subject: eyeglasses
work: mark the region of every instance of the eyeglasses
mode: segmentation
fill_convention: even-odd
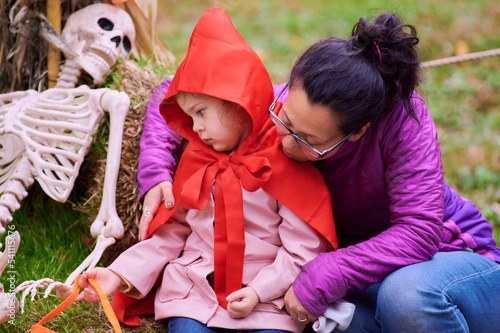
[[[287,83],[277,96],[271,105],[268,110],[270,116],[273,122],[277,127],[281,131],[290,135],[294,138],[299,146],[307,153],[313,157],[316,158],[324,157],[325,156],[345,141],[352,135],[356,132],[354,131],[352,132],[345,137],[339,142],[330,148],[325,150],[321,152],[316,149],[297,135],[286,125],[283,122],[277,115],[282,107],[282,103],[278,100],[282,94],[286,89],[290,83]]]

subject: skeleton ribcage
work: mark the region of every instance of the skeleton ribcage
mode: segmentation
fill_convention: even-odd
[[[56,88],[28,96],[14,103],[1,106],[0,109],[9,107],[4,119],[4,127],[5,133],[13,133],[21,139],[26,149],[26,153],[36,172],[35,178],[46,193],[55,200],[63,202],[67,199],[72,188],[85,155],[92,141],[94,131],[103,115],[99,102],[105,89],[91,90],[85,86],[69,89],[60,89]]]

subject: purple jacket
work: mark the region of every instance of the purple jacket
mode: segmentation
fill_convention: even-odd
[[[315,162],[316,167],[322,172],[332,195],[334,216],[339,240],[339,250],[322,254],[304,266],[303,270],[294,283],[294,291],[301,302],[311,314],[318,316],[324,312],[328,304],[342,297],[352,288],[363,289],[384,279],[386,275],[401,267],[431,259],[437,251],[471,250],[496,261],[500,261],[500,252],[492,235],[492,226],[481,214],[472,202],[462,198],[447,185],[443,178],[440,150],[435,125],[422,98],[416,94],[413,103],[419,124],[400,106],[377,122],[372,124],[361,138],[355,142],[346,141],[337,153],[325,160]],[[149,105],[142,138],[138,177],[141,185],[140,196],[160,181],[172,179],[175,161],[170,151],[179,145],[178,138],[167,126],[159,114],[158,105],[168,86],[168,82],[164,82],[158,89]],[[287,98],[287,92],[282,95],[282,102]],[[275,92],[282,87],[277,85]]]
[[[145,116],[143,131],[140,143],[140,153],[137,177],[140,185],[139,192],[139,200],[142,202],[144,195],[150,188],[163,181],[173,181],[173,174],[176,167],[176,161],[174,155],[181,144],[181,137],[167,125],[159,111],[159,106],[163,99],[170,84],[170,80],[166,80],[160,84],[151,98]]]

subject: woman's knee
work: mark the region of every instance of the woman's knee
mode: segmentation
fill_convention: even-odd
[[[381,284],[377,299],[376,317],[381,326],[401,329],[411,327],[417,331],[450,331],[465,332],[469,326],[474,327],[481,317],[488,317],[488,321],[492,323],[492,316],[488,316],[487,308],[498,308],[498,305],[486,305],[484,300],[479,303],[480,295],[491,293],[490,298],[494,298],[500,280],[496,277],[499,272],[498,264],[476,254],[467,252],[438,253],[432,260],[404,267],[389,274]],[[480,331],[489,332],[482,323]]]
[[[387,276],[381,284],[377,299],[377,312],[383,313],[389,316],[409,318],[420,313],[427,306],[434,304],[437,306],[440,302],[447,302],[442,292],[444,287],[440,285],[435,276],[430,276],[428,271],[426,272],[425,265],[416,264],[404,267],[395,271]]]
[[[399,313],[406,316],[406,312],[412,312],[408,308],[417,303],[418,303],[418,295],[414,294],[415,289],[411,288],[408,288],[408,284],[404,285],[403,280],[396,280],[391,278],[391,279],[383,282],[379,291],[377,302],[377,312],[386,313],[386,314],[390,313],[396,317]],[[391,282],[386,284],[385,282]]]

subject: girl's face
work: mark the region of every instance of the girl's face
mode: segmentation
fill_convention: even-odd
[[[323,151],[335,145],[343,139],[345,135],[340,129],[338,123],[331,113],[328,108],[318,105],[311,105],[308,100],[305,91],[299,87],[294,87],[289,92],[289,94],[278,115],[281,120],[297,135],[319,151]],[[315,160],[324,159],[334,154],[341,147],[343,143],[322,158],[314,158],[303,150],[294,137],[287,132],[282,132],[277,126],[277,131],[281,138],[284,152],[287,157],[299,161]]]
[[[177,95],[177,103],[186,114],[192,118],[193,122],[193,131],[197,133],[203,142],[218,152],[230,152],[243,142],[250,132],[251,128],[251,118],[241,107],[237,108],[231,108],[221,99],[202,94],[184,93],[182,92]]]

